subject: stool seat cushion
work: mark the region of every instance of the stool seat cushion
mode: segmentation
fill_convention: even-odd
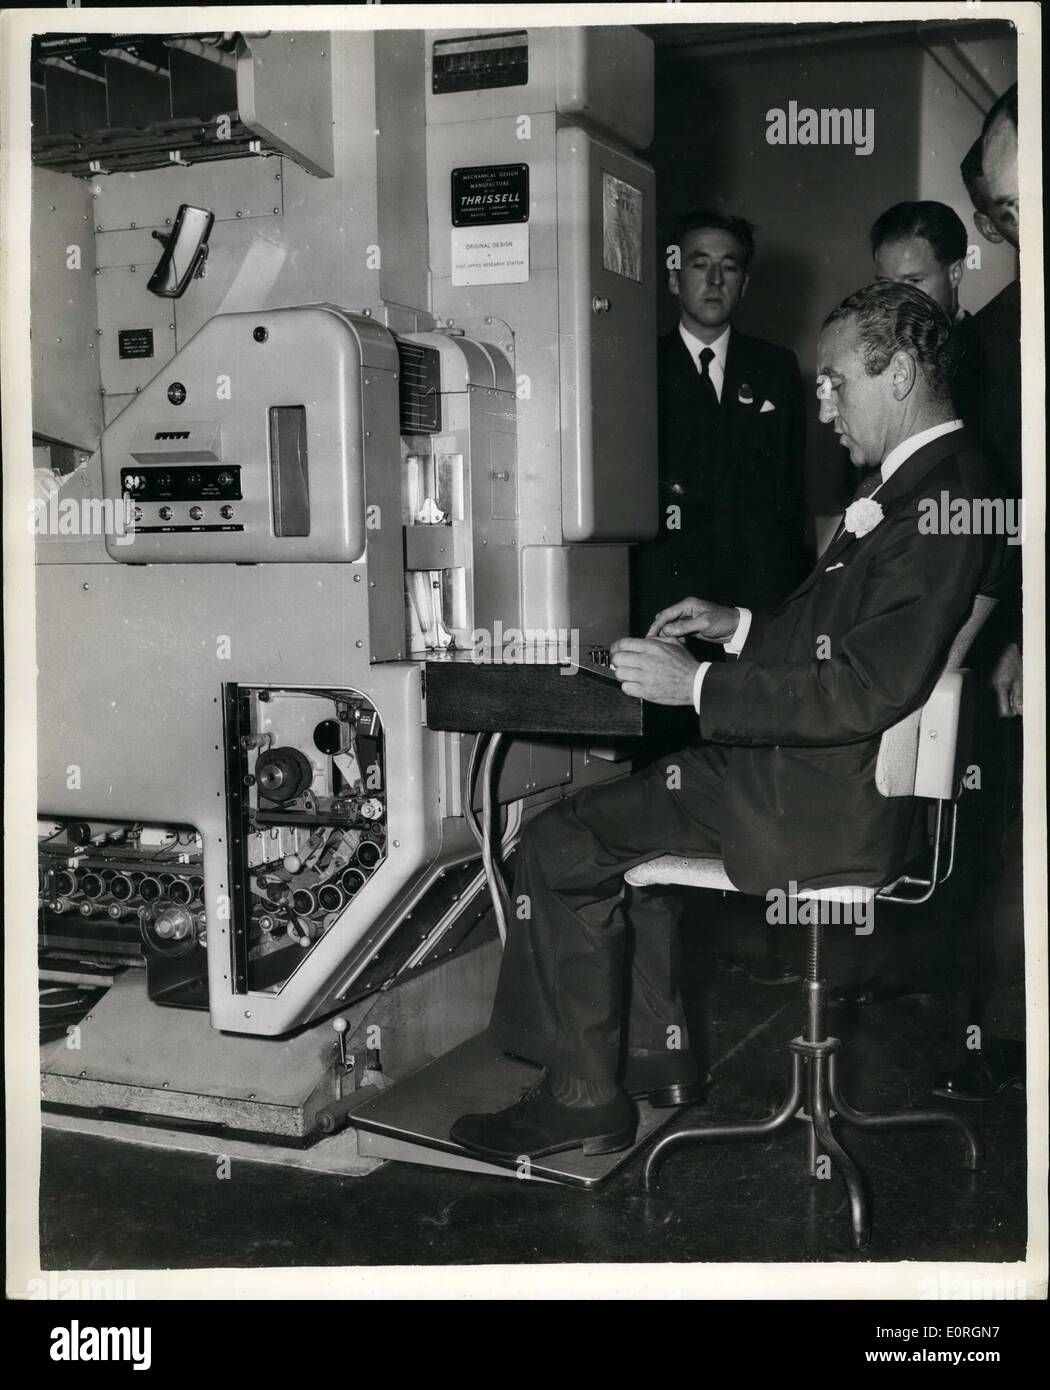
[[[665,855],[635,866],[625,873],[625,882],[636,887],[658,885],[679,885],[732,892],[738,891],[726,873],[722,859],[715,856],[691,856]]]
[[[634,887],[681,885],[695,888],[731,892],[739,891],[727,874],[722,860],[714,856],[693,856],[665,855],[635,866],[624,874],[625,882]],[[803,890],[797,894],[797,898],[850,903],[866,903],[875,897],[878,890],[871,887],[842,885],[817,889]]]

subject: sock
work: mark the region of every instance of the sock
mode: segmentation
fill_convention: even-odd
[[[614,1079],[588,1080],[570,1076],[553,1071],[548,1072],[547,1087],[554,1099],[560,1103],[572,1107],[598,1106],[613,1100],[618,1093],[619,1087]]]

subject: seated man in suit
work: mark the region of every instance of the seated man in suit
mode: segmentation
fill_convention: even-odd
[[[703,593],[716,601],[768,606],[785,597],[809,570],[814,555],[809,541],[805,486],[805,411],[802,378],[793,352],[739,332],[731,323],[747,287],[755,248],[752,225],[745,219],[702,209],[681,218],[673,236],[681,268],[670,270],[669,287],[679,306],[679,327],[660,341],[658,352],[658,433],[660,532],[654,540],[636,546],[632,556],[632,624],[644,631],[658,612],[686,593]]]
[[[864,480],[837,536],[795,593],[767,614],[690,597],[658,615],[644,639],[622,638],[612,649],[614,670],[627,696],[696,710],[702,740],[628,778],[586,789],[543,812],[526,827],[519,855],[511,925],[489,1030],[501,1048],[545,1065],[545,1076],[515,1104],[495,1114],[462,1116],[450,1136],[470,1152],[512,1160],[580,1147],[591,1153],[614,1151],[631,1143],[637,1126],[631,1096],[678,1103],[698,1078],[685,1035],[675,955],[677,913],[652,894],[631,902],[634,953],[626,952],[623,874],[629,867],[666,853],[721,854],[731,880],[747,894],[845,883],[881,887],[900,871],[915,809],[911,798],[883,799],[873,776],[881,734],[928,698],[987,569],[988,542],[978,534],[927,534],[924,502],[981,497],[980,462],[951,406],[947,373],[952,322],[928,296],[909,285],[876,283],[843,300],[824,324],[818,351],[820,415],[840,436]],[[722,645],[738,660],[697,664],[680,640],[692,634]]]

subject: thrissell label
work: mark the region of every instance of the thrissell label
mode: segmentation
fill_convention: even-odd
[[[453,227],[460,227],[527,222],[529,215],[529,171],[526,163],[495,166],[479,166],[453,169],[451,176],[451,219]]]

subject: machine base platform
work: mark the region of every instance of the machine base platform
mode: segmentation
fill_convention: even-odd
[[[522,1090],[538,1078],[541,1068],[510,1057],[497,1048],[486,1033],[480,1033],[353,1110],[349,1122],[358,1132],[359,1155],[514,1178],[596,1189],[680,1112],[673,1109],[655,1110],[643,1102],[638,1104],[639,1124],[635,1145],[617,1153],[587,1157],[580,1149],[533,1161],[526,1174],[515,1161],[484,1160],[470,1155],[448,1138],[451,1125],[464,1113],[496,1111],[516,1101]]]

